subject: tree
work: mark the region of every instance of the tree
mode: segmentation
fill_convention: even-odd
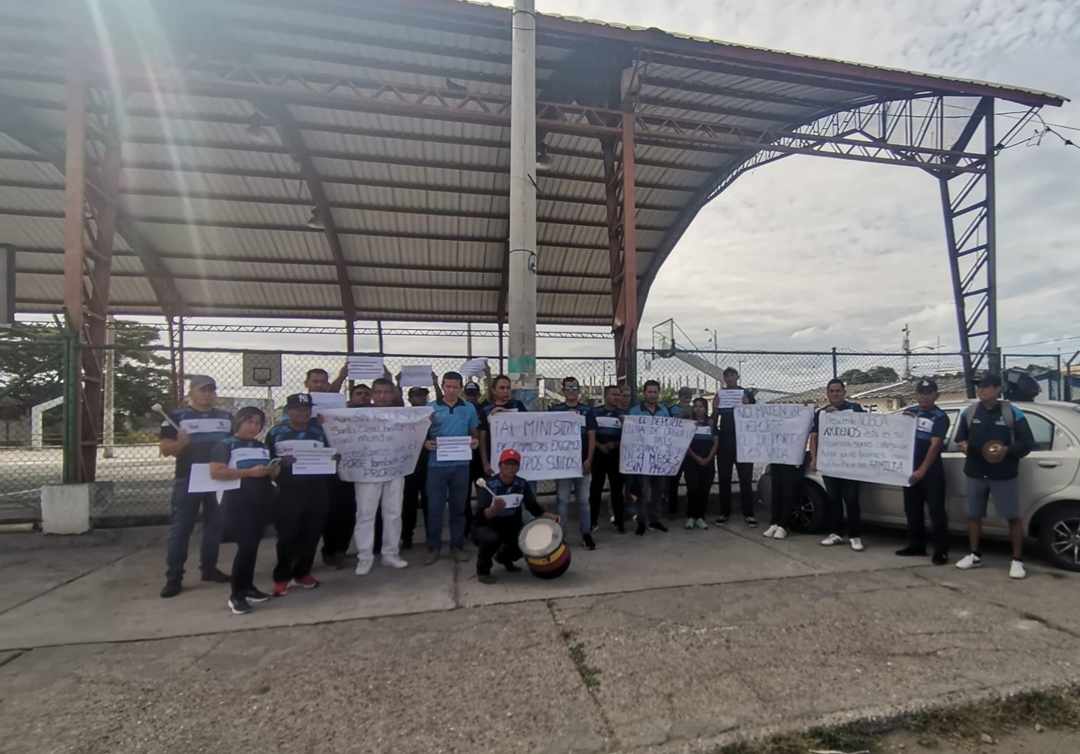
[[[871,368],[865,371],[858,369],[850,369],[842,373],[840,377],[846,384],[853,385],[887,382],[899,382],[900,378],[897,372],[891,367],[878,365]]]

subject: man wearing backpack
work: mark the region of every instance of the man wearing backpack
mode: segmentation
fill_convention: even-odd
[[[955,440],[966,457],[964,472],[967,479],[968,528],[971,553],[957,562],[957,567],[964,570],[982,566],[980,543],[983,519],[986,515],[988,498],[993,497],[996,513],[1008,521],[1013,555],[1009,573],[1011,578],[1022,579],[1027,575],[1021,558],[1024,534],[1019,507],[1018,471],[1020,459],[1029,454],[1035,445],[1030,428],[1023,413],[1010,403],[1001,400],[1002,384],[1000,375],[989,373],[980,380],[977,391],[978,402],[968,407],[960,417]]]

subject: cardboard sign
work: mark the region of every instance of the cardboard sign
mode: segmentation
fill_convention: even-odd
[[[489,416],[490,436],[490,457],[492,465],[497,465],[498,458],[504,449],[511,448],[518,451],[523,458],[518,474],[529,481],[582,477],[582,458],[581,429],[584,417],[575,412],[499,412]]]
[[[620,453],[620,472],[624,474],[651,476],[674,476],[680,468],[697,427],[693,421],[663,416],[629,415],[624,417]]]
[[[343,481],[384,482],[403,477],[414,471],[430,425],[431,407],[327,409],[323,411],[323,428],[331,445],[340,455],[338,474]]]
[[[734,407],[738,462],[770,464],[774,463],[801,466],[804,460],[806,444],[812,422],[814,411],[813,407],[794,404],[753,404]]]
[[[914,417],[902,414],[859,413],[851,411],[823,412],[819,414],[817,467],[823,475],[889,485],[908,486],[913,467],[916,422]]]

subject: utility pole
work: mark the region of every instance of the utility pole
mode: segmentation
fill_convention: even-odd
[[[711,334],[711,337],[713,345],[713,360],[714,368],[718,369],[718,331],[714,328],[705,328],[706,332]],[[719,379],[714,376],[714,391],[718,393],[719,389]]]
[[[905,324],[905,327],[901,330],[904,336],[902,342],[902,349],[905,355],[904,379],[909,380],[911,377],[911,355],[910,332],[909,324]]]
[[[105,347],[103,355],[103,426],[103,458],[110,459],[114,457],[115,432],[114,420],[115,384],[115,335],[114,331],[115,323],[112,315],[107,315],[105,334]]]
[[[510,177],[509,277],[507,292],[509,321],[509,352],[508,371],[518,399],[529,405],[537,398],[536,353],[537,298],[536,221],[536,94],[535,65],[535,0],[514,0],[512,23],[511,152]]]

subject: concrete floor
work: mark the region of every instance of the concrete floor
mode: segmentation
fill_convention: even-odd
[[[268,751],[279,752],[697,752],[746,736],[1080,680],[1080,577],[1031,561],[1028,580],[1015,583],[1006,576],[1007,553],[994,547],[983,570],[968,573],[892,555],[902,541],[895,533],[871,531],[866,552],[821,547],[808,535],[775,542],[739,525],[638,537],[601,531],[595,553],[575,546],[570,572],[552,583],[500,570],[494,587],[477,583],[473,564],[414,564],[401,572],[377,566],[369,576],[319,569],[324,587],[260,605],[251,616],[234,617],[225,610],[226,587],[191,581],[179,598],[161,601],[163,529],[104,531],[73,539],[0,534],[0,728],[0,752]],[[274,545],[268,540],[259,556],[258,584],[268,590]],[[232,549],[224,545],[220,562],[227,571]]]

